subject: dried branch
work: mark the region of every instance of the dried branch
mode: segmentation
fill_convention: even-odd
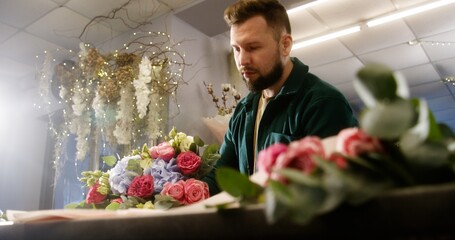
[[[146,21],[138,22],[130,18],[128,11],[126,8],[129,4],[130,5],[133,0],[129,0],[123,4],[119,7],[112,10],[109,14],[105,15],[100,15],[93,18],[85,25],[82,31],[79,36],[79,40],[83,41],[82,39],[83,35],[87,32],[88,28],[95,22],[99,20],[109,19],[112,20],[119,20],[126,26],[131,29],[137,29],[142,26],[149,24],[151,24],[151,22]],[[123,19],[122,17],[117,16],[118,13],[123,10],[125,12],[126,18],[127,19]],[[146,19],[150,19],[153,16],[156,11],[157,8],[154,8],[151,15]],[[127,20],[134,23],[136,25],[131,25],[125,20]]]

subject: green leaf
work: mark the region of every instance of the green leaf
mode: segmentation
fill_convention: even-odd
[[[345,176],[346,170],[340,168],[333,162],[317,157],[315,159],[316,164],[320,167],[323,173],[321,175],[321,186],[325,192],[325,197],[320,206],[318,210],[319,213],[327,212],[332,210],[344,201],[346,195],[349,190]]]
[[[148,201],[142,204],[137,205],[137,208],[146,209],[155,209],[155,206],[152,201]]]
[[[216,144],[212,144],[208,146],[207,146],[201,157],[202,162],[198,170],[192,177],[199,179],[203,178],[204,177],[212,170],[214,165],[216,162],[221,156],[218,152],[219,146]]]
[[[140,152],[135,154],[134,153],[131,155],[138,155],[138,154],[140,155],[142,159],[149,159],[151,158],[149,148],[148,149],[147,144],[144,144]]]
[[[79,203],[70,203],[66,205],[65,204],[64,209],[74,209],[79,208],[81,204]]]
[[[358,157],[346,157],[349,161],[350,168],[359,169],[361,170],[359,171],[365,172],[369,174],[371,174],[371,172],[376,173],[376,174],[381,172],[370,162],[365,160],[365,159]]]
[[[116,157],[111,155],[112,156],[103,156],[102,159],[104,163],[111,167],[113,167],[117,161]]]
[[[231,208],[233,206],[237,206],[235,205],[239,202],[236,200],[232,200],[234,201],[222,202],[224,203],[210,204],[205,204],[204,206],[207,208],[217,208],[217,210],[223,210]]]
[[[294,182],[300,184],[304,184],[310,186],[316,186],[320,185],[320,179],[318,179],[310,175],[306,174],[304,174],[300,171],[295,169],[289,168],[283,168],[285,169],[281,169],[277,170],[277,174],[278,173],[292,182]]]
[[[140,163],[140,167],[143,169],[145,169],[149,168],[152,164],[152,158],[143,158],[138,162]]]
[[[219,145],[215,144],[211,144],[207,146],[203,153],[201,157],[201,159],[209,165],[212,165],[222,156],[218,153],[219,149]]]
[[[120,207],[120,203],[116,202],[114,202],[110,203],[108,206],[107,205],[105,209],[108,210],[118,210]]]
[[[198,154],[198,150],[197,146],[194,142],[190,144],[189,149],[191,151],[197,154]]]
[[[430,133],[430,111],[426,103],[426,101],[417,99],[412,99],[411,102],[415,108],[418,114],[416,123],[409,129],[401,135],[398,143],[402,149],[412,149],[416,148],[419,144],[423,143],[429,137]],[[433,137],[440,138],[439,133],[435,131],[437,129],[433,129]]]
[[[127,170],[134,172],[138,175],[142,175],[142,173],[143,171],[140,163],[141,159],[130,159],[126,167]]]
[[[318,209],[318,213],[330,211],[343,202],[348,202],[352,204],[357,204],[362,203],[372,198],[391,186],[388,176],[384,171],[382,165],[387,164],[382,156],[374,153],[370,153],[361,157],[351,158],[347,158],[349,167],[345,169],[341,169],[331,162],[323,159],[315,158],[318,165],[323,171],[321,175],[322,183],[322,189],[324,189],[325,193],[324,199]]]
[[[428,136],[428,140],[435,141],[441,141],[443,138],[443,133],[435,118],[433,113],[429,109],[430,131]]]
[[[201,156],[204,157],[205,157],[209,155],[218,154],[219,149],[219,145],[217,144],[212,144],[208,145],[204,151],[203,155]]]
[[[448,158],[449,160],[449,152],[446,146],[442,143],[438,142],[427,141],[412,149],[403,149],[403,152],[409,161],[413,164],[417,164],[421,166],[430,167],[426,170],[431,172],[430,168],[439,167],[445,165],[449,163]]]
[[[392,101],[397,98],[397,83],[395,79],[394,74],[392,70],[386,66],[381,64],[368,64],[357,73],[357,76],[365,88],[379,101]]]
[[[366,159],[365,161],[374,166],[374,170],[378,172],[381,175],[369,173],[370,179],[377,179],[375,181],[381,181],[381,179],[389,179],[393,181],[395,185],[402,186],[408,186],[414,184],[415,180],[409,171],[408,166],[404,159],[395,157],[385,156],[381,154],[375,153],[362,154],[362,157]],[[382,178],[376,178],[380,176]]]
[[[155,209],[167,210],[173,207],[176,207],[181,205],[180,202],[169,196],[163,195],[157,194],[159,195],[155,195],[155,203],[154,201]]]
[[[174,127],[176,126],[174,126],[169,133],[168,135],[172,140],[177,134],[177,129]]]
[[[372,107],[363,111],[360,116],[360,127],[367,133],[372,136],[375,136],[379,138],[393,140],[391,139],[396,139],[414,125],[416,120],[416,113],[413,106],[410,102],[401,99],[388,103],[379,103]]]
[[[307,223],[322,210],[327,194],[321,185],[309,185],[303,182],[299,183],[291,182],[286,185],[280,183],[272,180],[269,180],[266,190],[266,215],[269,222],[274,222],[281,218],[288,217],[297,224],[305,224]]]
[[[455,140],[455,134],[451,128],[447,125],[444,123],[439,123],[438,125],[438,129],[439,129],[441,133],[443,138],[446,139],[451,139]]]
[[[221,189],[233,196],[241,199],[245,199],[245,200],[259,197],[263,190],[263,188],[249,179],[247,175],[243,174],[236,170],[231,168],[226,167],[222,167],[216,170],[216,178]]]
[[[265,199],[266,197],[265,206],[265,211],[266,219],[268,223],[272,224],[285,217],[289,215],[289,204],[292,200],[292,197],[290,193],[287,188],[282,185],[278,182],[270,180],[268,185],[265,189]]]
[[[270,179],[267,184],[266,193],[266,198],[271,197],[272,193],[273,193],[273,198],[275,198],[274,202],[275,201],[278,201],[283,203],[283,205],[288,205],[286,206],[292,205],[295,200],[293,196],[288,187],[277,181],[273,180]],[[268,201],[268,199],[265,200]]]
[[[198,146],[201,147],[205,145],[204,141],[198,136],[194,136],[193,138],[193,142]]]
[[[289,187],[295,198],[294,204],[291,209],[291,218],[296,222],[301,224],[305,224],[312,220],[315,216],[321,213],[327,198],[327,193],[325,189],[321,186],[317,187],[302,185],[291,184]]]

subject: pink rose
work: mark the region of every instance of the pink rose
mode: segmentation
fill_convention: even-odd
[[[97,204],[102,202],[106,199],[107,195],[104,195],[98,192],[98,189],[100,185],[97,181],[97,183],[91,187],[90,188],[87,194],[86,201],[87,204],[92,204],[90,203]]]
[[[163,142],[155,146],[151,147],[149,151],[152,158],[155,159],[160,158],[166,161],[168,161],[173,158],[175,154],[175,151],[171,144],[167,142]]]
[[[127,194],[130,196],[134,196],[142,198],[147,198],[152,196],[154,189],[154,180],[153,176],[149,175],[146,175],[142,176],[136,176],[131,183],[128,189]]]
[[[343,169],[347,168],[347,161],[343,156],[338,153],[333,153],[329,156],[328,161],[334,162],[339,168]]]
[[[288,147],[287,151],[277,157],[275,166],[277,169],[286,168],[291,168],[296,169],[308,174],[312,172],[316,167],[314,160],[313,161],[314,156],[318,156],[325,159],[325,153],[322,142],[320,138],[315,136],[308,136],[299,140],[291,142]],[[275,173],[271,173],[271,178],[282,182],[287,182],[284,178],[279,175]]]
[[[378,139],[373,137],[369,136],[359,128],[347,128],[340,131],[337,137],[336,147],[336,151],[349,156],[357,156],[363,153],[368,152],[381,152],[382,148],[380,143]]]
[[[180,202],[182,204],[184,204],[185,200],[185,194],[184,190],[185,182],[182,180],[180,180],[175,183],[167,182],[165,183],[163,189],[160,194],[163,195],[169,196]]]
[[[197,171],[201,163],[201,159],[198,155],[191,151],[186,151],[188,152],[183,152],[178,155],[177,158],[177,165],[182,172],[183,174],[188,175],[193,173]]]
[[[209,192],[209,188],[207,183],[193,178],[189,178],[185,183],[184,189],[185,191],[185,199],[184,204],[187,205],[206,199],[210,197]]]
[[[121,198],[114,198],[116,199],[112,199],[111,202],[111,203],[115,203],[113,202],[118,203],[120,204],[123,203],[123,199]]]
[[[287,145],[282,143],[276,143],[259,152],[258,155],[257,163],[258,171],[267,173],[267,175],[271,175],[270,174],[278,156],[283,153],[287,151]]]

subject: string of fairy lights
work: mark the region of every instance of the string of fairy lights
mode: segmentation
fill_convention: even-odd
[[[449,77],[445,77],[442,81],[447,84],[452,84],[450,85],[455,86],[455,76],[447,76]]]
[[[455,42],[445,41],[425,41],[417,40],[413,40],[408,42],[408,45],[412,46],[419,45],[424,45],[446,47],[455,46]],[[441,80],[442,83],[447,84],[454,86],[455,86],[455,76],[447,76],[442,79]]]
[[[413,40],[408,42],[408,44],[412,46],[415,45],[422,45],[439,46],[455,46],[455,42],[445,41],[426,41],[417,40]]]
[[[83,147],[99,147],[87,145],[89,141],[98,130],[101,138],[101,153],[112,151],[118,143],[112,144],[114,139],[112,129],[112,123],[120,124],[129,125],[124,129],[124,134],[132,134],[125,139],[130,139],[129,147],[133,148],[136,144],[144,144],[144,138],[149,142],[163,136],[164,130],[163,126],[170,116],[167,107],[171,98],[176,107],[176,116],[180,111],[176,92],[179,86],[187,82],[182,77],[186,66],[184,53],[180,53],[178,49],[182,42],[173,43],[170,35],[163,32],[134,32],[129,41],[123,44],[122,48],[106,54],[101,54],[90,44],[82,43],[79,53],[69,49],[57,49],[53,51],[45,50],[42,55],[36,55],[36,60],[42,62],[38,75],[40,86],[40,96],[44,102],[32,104],[39,109],[44,109],[49,116],[49,131],[55,140],[53,165],[56,169],[57,176],[60,165],[68,158],[72,160],[73,156],[67,156],[66,145],[69,137],[76,134],[77,150],[74,165],[79,181],[78,170],[78,160],[85,160],[87,154],[81,154]],[[144,99],[143,92],[136,92],[135,81],[140,80],[140,67],[143,63],[144,57],[150,60],[150,74],[151,80],[145,84],[148,101],[145,118],[140,118],[136,111],[127,119],[118,117],[123,113],[131,114],[131,110],[127,109],[127,103],[134,103],[128,106],[139,104],[140,99]],[[108,94],[120,95],[118,99],[110,98],[95,103],[96,97],[104,91]],[[59,125],[54,119],[57,110],[61,110],[63,120]],[[97,109],[104,107],[105,112],[101,111],[101,116],[95,117]],[[89,75],[93,66],[98,66],[94,76]],[[127,96],[130,102],[123,102],[124,110],[121,102],[123,96]],[[61,75],[58,82],[57,70],[60,70]],[[117,84],[122,87],[114,87],[113,84]],[[87,61],[91,56],[93,61]]]

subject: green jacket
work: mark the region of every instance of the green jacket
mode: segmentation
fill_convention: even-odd
[[[257,140],[257,151],[254,153],[253,142],[256,114],[261,93],[250,93],[242,99],[236,107],[231,119],[220,150],[221,157],[216,163],[214,168],[204,180],[208,183],[211,196],[220,192],[215,177],[216,168],[223,166],[228,166],[238,170],[242,173],[250,175],[254,173],[254,154],[277,142],[288,143],[306,136],[313,135],[323,138],[335,135],[342,129],[359,125],[347,100],[337,89],[308,72],[309,68],[296,58],[291,58],[294,65],[290,75],[278,94],[268,102],[259,126]]]

